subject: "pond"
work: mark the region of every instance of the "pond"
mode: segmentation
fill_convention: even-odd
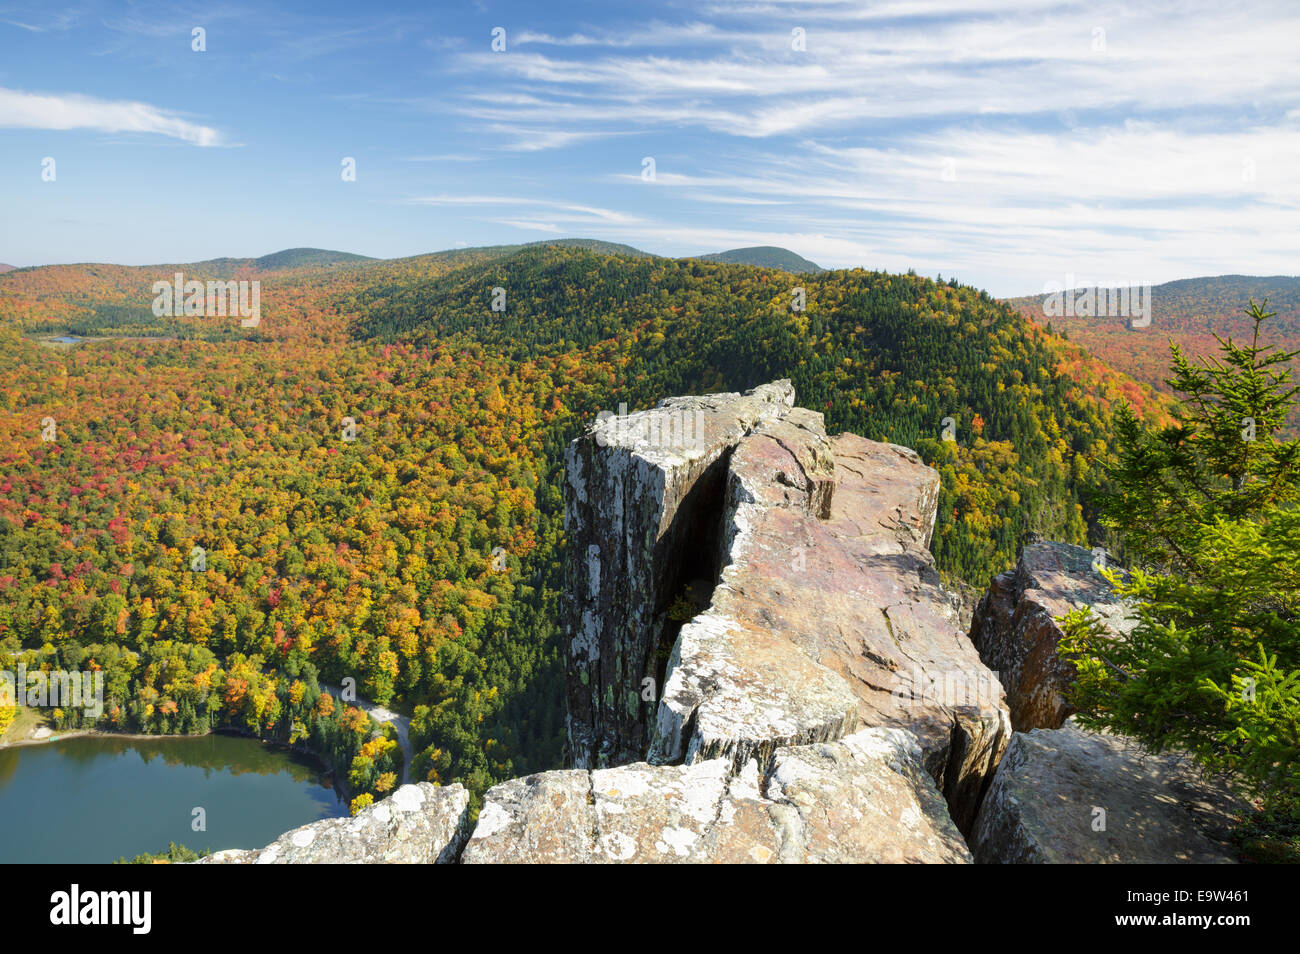
[[[286,831],[322,818],[347,816],[347,805],[331,785],[327,771],[307,757],[237,736],[211,735],[140,740],[88,735],[47,744],[0,748],[0,863],[33,862],[107,862],[148,852],[165,851],[170,841],[195,849],[261,848]],[[207,830],[194,831],[194,818],[202,816]]]

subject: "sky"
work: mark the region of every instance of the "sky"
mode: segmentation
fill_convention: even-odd
[[[89,261],[136,265],[258,255],[305,245],[393,258],[456,247],[584,237],[623,242],[658,254],[689,255],[749,245],[782,245],[822,265],[939,274],[1004,295],[1039,293],[1050,284],[1141,284],[1208,274],[1300,274],[1300,1],[1164,0],[1084,3],[1053,0],[690,0],[680,3],[548,2],[392,3],[12,3],[0,0],[0,261],[18,266]]]

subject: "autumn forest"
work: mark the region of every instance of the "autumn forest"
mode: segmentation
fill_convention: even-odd
[[[333,763],[359,805],[394,788],[404,766],[397,742],[335,688],[354,681],[358,695],[411,716],[412,779],[464,782],[471,790],[564,761],[563,665],[557,625],[563,554],[562,448],[601,410],[648,407],[667,395],[743,389],[783,376],[793,380],[801,405],[822,411],[828,428],[915,447],[943,478],[934,553],[950,584],[982,589],[1032,536],[1082,543],[1103,540],[1093,504],[1101,464],[1115,456],[1112,410],[1121,398],[1151,423],[1165,419],[1168,401],[981,291],[947,280],[855,270],[796,274],[770,267],[660,258],[594,241],[471,249],[386,261],[310,250],[153,268],[75,265],[13,270],[0,276],[0,668],[103,671],[107,704],[95,728],[145,734],[195,734],[222,728],[313,750]],[[231,318],[154,316],[150,286],[181,269],[191,278],[259,280],[262,320],[252,329]],[[58,728],[80,728],[90,715],[54,708],[50,718]]]

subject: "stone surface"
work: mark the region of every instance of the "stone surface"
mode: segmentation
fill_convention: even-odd
[[[219,851],[198,861],[202,864],[276,864],[299,863],[370,864],[399,863],[454,863],[469,834],[468,793],[459,783],[443,788],[426,783],[401,786],[389,797],[363,809],[354,818],[321,820],[288,832],[264,849]]]
[[[1131,743],[1112,736],[1088,733],[1069,721],[1061,728],[1015,733],[981,807],[970,841],[976,860],[982,863],[1233,863],[1234,855],[1226,840],[1233,813],[1243,807],[1220,786],[1201,778],[1184,758],[1150,755]],[[1104,811],[1105,831],[1095,831],[1100,809]]]
[[[725,757],[739,765],[752,756],[764,761],[779,746],[835,739],[861,726],[896,726],[908,728],[920,741],[924,764],[942,788],[962,829],[971,823],[981,793],[1010,733],[1001,687],[959,627],[959,603],[941,587],[928,549],[939,489],[939,476],[908,449],[848,435],[827,439],[820,414],[798,409],[757,426],[730,455],[722,534],[723,568],[709,609],[683,626],[671,656],[649,757],[658,763]]]
[[[896,729],[867,729],[836,742],[778,748],[764,771],[753,758],[734,771],[731,759],[700,760],[688,765],[632,764],[615,768],[550,772],[504,783],[487,792],[478,825],[462,855],[462,863],[538,862],[569,863],[704,863],[908,862],[967,863],[972,859],[921,759],[920,748],[910,733]]]
[[[1055,619],[1072,609],[1089,605],[1114,633],[1128,632],[1133,624],[1125,619],[1126,606],[1115,596],[1108,581],[1093,567],[1094,557],[1088,549],[1063,543],[1043,542],[1025,545],[1018,559],[1016,569],[997,576],[978,606],[970,629],[971,639],[985,664],[998,673],[1006,691],[1013,729],[1059,728],[1072,711],[1065,696],[1073,676],[1071,668],[1058,657],[1057,648],[1062,633]]]
[[[643,679],[657,677],[660,647],[670,605],[692,579],[703,578],[712,585],[718,571],[716,549],[707,543],[715,536],[728,455],[741,438],[762,421],[786,414],[794,404],[794,391],[789,381],[779,381],[744,393],[666,399],[656,409],[600,420],[568,447],[565,530],[572,557],[568,563],[563,623],[567,642],[567,692],[570,759],[575,767],[600,767],[644,758],[655,701],[642,698]]]

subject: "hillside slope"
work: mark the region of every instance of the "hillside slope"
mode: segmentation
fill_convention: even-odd
[[[222,318],[155,319],[148,305],[159,268],[82,265],[27,269],[0,277],[0,669],[17,661],[74,670],[90,657],[106,671],[107,708],[99,727],[168,734],[231,727],[281,742],[304,738],[356,781],[353,792],[381,792],[395,778],[392,749],[363,751],[365,715],[327,699],[321,687],[353,676],[364,696],[411,714],[412,776],[472,788],[559,764],[564,722],[558,595],[564,586],[564,448],[598,412],[649,407],[666,395],[738,390],[788,376],[805,406],[824,413],[828,432],[850,431],[914,447],[941,472],[934,549],[941,571],[983,587],[1029,532],[1083,542],[1088,531],[1087,486],[1097,463],[1111,453],[1106,401],[1141,389],[977,290],[906,275],[851,271],[796,276],[774,269],[540,245],[456,250],[402,259],[240,274],[261,282],[263,319],[256,329]],[[170,332],[167,340],[99,341],[51,349],[29,336],[60,327],[119,334]],[[60,728],[79,728],[82,716],[64,711]],[[196,546],[209,569],[192,569]]]
[[[1107,403],[1121,379],[1056,341],[982,292],[922,278],[852,270],[800,277],[806,308],[795,312],[792,276],[778,270],[698,262],[601,256],[570,249],[536,248],[415,283],[382,283],[347,301],[344,309],[362,314],[354,329],[359,338],[428,344],[459,335],[521,360],[565,354],[615,354],[616,374],[597,398],[605,409],[649,407],[663,394],[744,390],[768,380],[789,376],[806,406],[825,412],[831,432],[845,430],[914,447],[945,477],[934,551],[942,569],[983,585],[991,570],[1013,563],[1017,545],[1029,532],[1077,542],[1086,542],[1085,485],[1096,461],[1108,453]],[[1159,413],[1147,394],[1133,386],[1127,394],[1145,414]],[[493,288],[504,289],[504,312],[490,309]],[[1065,370],[1067,362],[1087,371],[1087,387]]]
[[[1226,275],[1175,281],[1152,287],[1150,326],[1130,328],[1123,317],[1095,317],[1049,314],[1044,306],[1046,296],[1038,295],[1006,299],[1006,303],[1035,323],[1068,337],[1103,362],[1166,395],[1173,391],[1168,387],[1170,342],[1177,344],[1189,354],[1203,358],[1218,353],[1216,336],[1248,341],[1253,326],[1243,315],[1250,300],[1267,301],[1269,309],[1278,313],[1268,326],[1268,342],[1289,350],[1300,350],[1300,278],[1284,276],[1265,277]],[[1300,410],[1291,416],[1291,434],[1300,434]]]

